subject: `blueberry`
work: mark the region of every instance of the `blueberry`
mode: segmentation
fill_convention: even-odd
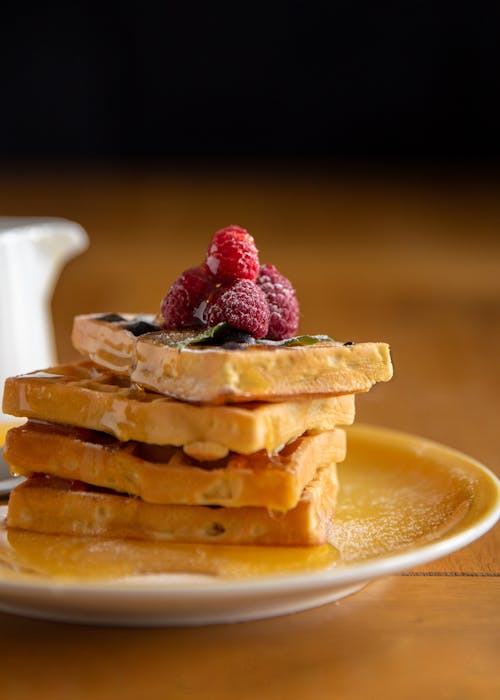
[[[218,340],[224,344],[226,343],[247,344],[255,344],[255,338],[249,333],[245,331],[239,329],[229,328],[222,338]]]
[[[96,320],[113,323],[124,322],[127,320],[120,315],[115,313],[110,313],[97,317],[97,319]]]
[[[137,337],[147,333],[156,332],[161,329],[156,325],[145,321],[138,320],[140,321],[133,321],[123,326],[126,330],[130,331],[133,335]]]
[[[242,350],[246,349],[246,344],[239,343],[231,341],[232,342],[227,342],[221,345],[221,348],[225,350]]]
[[[213,338],[205,340],[204,345],[214,345],[223,347],[225,349],[243,349],[246,345],[255,343],[255,338],[248,332],[225,325],[224,327],[217,331]]]

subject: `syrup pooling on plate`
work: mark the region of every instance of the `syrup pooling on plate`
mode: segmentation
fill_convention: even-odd
[[[0,534],[0,568],[2,577],[24,579],[32,577],[47,577],[69,581],[114,580],[121,577],[145,574],[168,573],[183,573],[202,574],[226,578],[242,578],[323,570],[333,567],[339,559],[335,549],[329,545],[313,547],[267,547],[165,543],[143,541],[49,535],[14,529],[6,530],[3,525]]]
[[[480,485],[477,472],[473,471],[463,456],[429,442],[403,435],[385,443],[383,439],[369,440],[374,431],[362,426],[348,429],[348,458],[339,471],[341,487],[336,513],[332,525],[333,536],[332,542],[338,549],[344,562],[350,563],[431,542],[441,537],[466,521]]]
[[[468,458],[421,440],[417,450],[408,436],[398,437],[362,427],[349,430],[349,456],[339,470],[341,485],[337,511],[332,523],[333,542],[337,550],[329,546],[295,548],[176,544],[45,535],[17,530],[2,531],[0,541],[1,578],[24,580],[31,575],[74,580],[109,580],[124,576],[163,571],[210,574],[225,578],[239,578],[335,569],[407,550],[415,550],[454,533],[463,532],[492,507],[495,494],[490,477],[479,470]]]

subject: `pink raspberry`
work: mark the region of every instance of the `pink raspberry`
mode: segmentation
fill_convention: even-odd
[[[258,252],[253,238],[246,230],[236,226],[230,226],[217,231],[214,235],[208,249],[206,263],[210,271],[217,281],[221,283],[229,283],[239,279],[256,280],[259,268]]]
[[[270,313],[269,327],[267,337],[272,340],[282,340],[296,335],[299,323],[299,306],[295,291],[290,281],[280,273],[274,265],[267,264],[260,267],[256,283],[264,293]]]
[[[265,337],[268,331],[269,323],[269,308],[262,290],[253,282],[244,278],[235,282],[226,287],[221,287],[220,291],[207,307],[207,319],[209,327],[224,322],[235,328],[248,332],[255,338]]]
[[[163,321],[163,327],[168,330],[198,326],[204,323],[204,314],[206,302],[214,287],[214,281],[204,263],[202,265],[184,271],[171,287],[162,301],[160,310]]]

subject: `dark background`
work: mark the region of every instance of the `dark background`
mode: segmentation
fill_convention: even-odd
[[[498,164],[500,160],[500,110],[498,96],[500,52],[498,11],[485,3],[395,2],[271,2],[263,6],[253,3],[168,2],[161,6],[148,2],[8,4],[0,12],[0,157],[4,160],[167,160],[173,158],[219,156],[286,158],[306,157],[335,161],[372,162],[390,161]]]

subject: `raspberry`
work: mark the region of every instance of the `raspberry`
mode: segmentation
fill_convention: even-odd
[[[168,330],[197,326],[204,323],[205,302],[214,288],[214,281],[204,263],[198,267],[189,269],[183,272],[173,284],[161,303],[161,315],[163,319],[163,327]]]
[[[223,283],[229,283],[239,279],[256,280],[259,268],[258,252],[253,238],[246,230],[236,226],[230,226],[217,231],[214,235],[208,249],[206,261],[207,266],[218,282]]]
[[[280,273],[274,265],[267,264],[260,267],[256,283],[263,292],[268,303],[270,314],[269,326],[267,337],[272,340],[281,340],[296,335],[299,322],[299,306],[295,291],[290,281]]]
[[[244,279],[234,282],[226,287],[221,287],[218,294],[209,304],[207,308],[207,319],[209,327],[224,322],[237,329],[246,331],[256,338],[265,337],[268,331],[269,323],[269,308],[262,290],[252,281]]]

